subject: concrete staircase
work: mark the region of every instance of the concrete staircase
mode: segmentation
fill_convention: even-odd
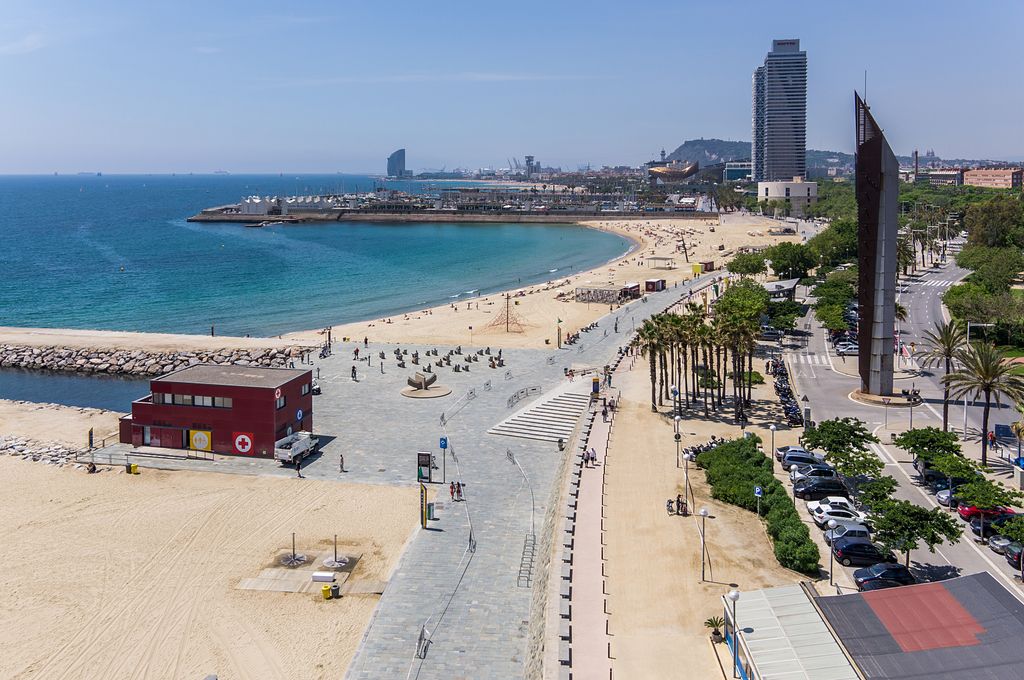
[[[508,436],[543,441],[556,442],[561,438],[567,443],[581,415],[587,410],[591,397],[586,393],[563,393],[553,397],[538,401],[508,418],[489,430],[489,434]]]

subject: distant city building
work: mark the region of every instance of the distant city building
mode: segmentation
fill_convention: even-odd
[[[758,202],[782,201],[790,205],[790,214],[796,216],[804,215],[808,206],[816,204],[817,200],[817,183],[805,181],[800,177],[795,177],[790,181],[766,181],[758,182]]]
[[[406,171],[406,167],[405,148],[397,150],[390,155],[387,160],[387,176],[397,178],[411,176],[411,172]]]
[[[1024,179],[1024,169],[1017,167],[1005,168],[975,169],[968,170],[963,173],[963,184],[969,186],[996,188],[1020,188]]]
[[[777,181],[806,176],[806,129],[807,61],[806,52],[801,51],[799,39],[773,40],[772,51],[765,56],[764,65],[754,70],[752,81],[752,180],[757,181]]]
[[[961,186],[964,182],[964,172],[962,168],[931,168],[926,170],[922,170],[915,174],[914,179],[915,183],[923,183],[935,186]]]
[[[736,181],[747,181],[751,180],[751,175],[752,161],[732,161],[726,163],[723,173],[723,181],[727,182]]]

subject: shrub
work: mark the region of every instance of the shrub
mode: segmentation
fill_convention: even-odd
[[[745,439],[731,440],[698,455],[696,463],[705,472],[706,480],[712,488],[712,498],[752,511],[757,509],[757,500],[753,492],[756,485],[763,489],[760,510],[765,519],[767,532],[773,542],[773,549],[777,560],[784,567],[807,574],[817,574],[820,555],[816,544],[812,541],[806,525],[801,521],[792,499],[782,484],[772,473],[772,461],[757,450],[760,439],[755,436]]]

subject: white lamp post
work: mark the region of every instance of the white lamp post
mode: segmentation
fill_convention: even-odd
[[[830,557],[830,564],[829,577],[830,585],[833,585],[834,554],[833,548],[834,542],[836,539],[834,533],[833,533],[829,543]],[[828,521],[828,527],[831,532],[839,525],[836,520],[832,519]]]
[[[774,439],[777,428],[776,424],[772,424],[768,427],[771,433],[771,445],[770,456],[775,456],[775,439]]]
[[[681,436],[679,430],[680,423],[681,419],[681,415],[676,415],[673,420],[674,420],[674,438],[676,446],[676,457],[677,469],[680,465],[679,463],[680,455],[680,448]]]
[[[738,636],[739,628],[736,619],[736,604],[741,594],[736,590],[732,590],[727,593],[726,597],[731,601],[732,605],[733,650],[733,670],[732,677],[737,678],[738,654]]]
[[[705,507],[701,507],[698,513],[702,519],[701,536],[701,557],[702,561],[701,582],[705,581],[705,567],[706,545],[706,520],[709,515],[709,510]]]

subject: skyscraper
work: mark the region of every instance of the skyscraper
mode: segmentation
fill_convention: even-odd
[[[405,148],[397,150],[390,155],[387,160],[387,177],[402,177],[406,175],[405,164]]]
[[[757,181],[790,181],[795,177],[804,177],[806,173],[806,105],[807,63],[806,52],[800,51],[799,39],[773,40],[772,51],[766,55],[763,65],[755,69],[752,80],[752,180]]]

